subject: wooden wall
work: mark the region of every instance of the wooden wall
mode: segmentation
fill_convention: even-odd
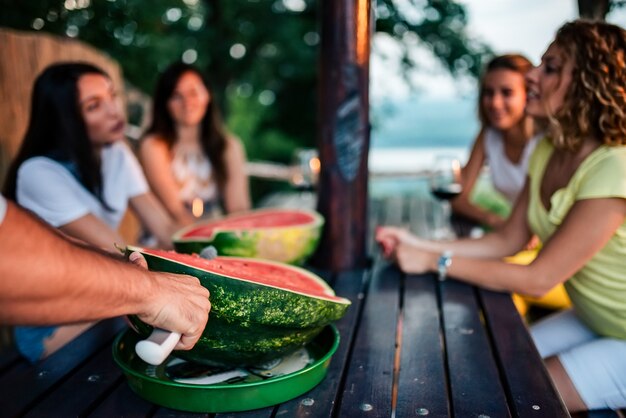
[[[44,33],[22,32],[0,27],[0,185],[3,185],[9,164],[19,148],[27,126],[30,108],[31,93],[34,80],[41,71],[50,64],[65,61],[84,61],[97,65],[109,74],[120,91],[124,88],[122,72],[120,66],[112,59],[100,51],[80,41],[69,38],[63,38]],[[128,242],[134,242],[138,229],[137,221],[128,215],[123,222],[121,229],[122,234]]]

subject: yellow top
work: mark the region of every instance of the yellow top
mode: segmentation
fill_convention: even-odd
[[[545,168],[554,149],[548,139],[544,139],[538,145],[529,164],[530,187],[529,192],[528,222],[531,229],[545,244],[565,218],[576,200],[617,197],[626,199],[626,146],[611,147],[601,146],[590,154],[581,164],[565,187],[556,191],[551,198],[551,209],[547,211],[540,200],[540,187]],[[588,326],[600,335],[626,339],[626,219],[607,244],[590,259],[585,266],[578,271],[566,282],[565,286],[577,314]],[[589,219],[589,228],[593,228],[593,219]]]

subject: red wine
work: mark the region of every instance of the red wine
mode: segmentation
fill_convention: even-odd
[[[462,189],[461,185],[457,183],[453,183],[441,186],[433,187],[430,192],[437,198],[441,200],[450,200],[456,197],[461,193]]]

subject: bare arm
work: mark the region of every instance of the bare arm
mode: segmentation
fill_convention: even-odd
[[[522,249],[531,237],[531,232],[527,223],[528,193],[528,180],[516,203],[512,213],[503,226],[479,239],[461,239],[453,241],[431,241],[420,238],[403,229],[395,227],[382,227],[377,230],[376,237],[377,242],[382,246],[384,255],[390,256],[400,244],[435,253],[440,253],[447,250],[451,251],[457,256],[487,259],[497,259],[515,254]]]
[[[151,189],[170,215],[175,219],[177,223],[184,225],[192,223],[194,220],[183,203],[179,196],[178,186],[172,174],[170,150],[165,142],[153,136],[149,136],[141,141],[139,149],[139,158],[141,162]]]
[[[498,260],[488,260],[454,256],[452,265],[449,270],[449,274],[471,283],[495,290],[505,290],[540,296],[544,294],[557,284],[565,281],[581,268],[607,243],[626,217],[626,200],[615,198],[580,200],[574,204],[566,218],[550,240],[546,243],[534,261],[527,266],[511,264]],[[438,253],[423,251],[406,245],[398,247],[395,257],[403,270],[412,271],[420,271],[436,270]],[[589,219],[593,219],[593,228],[589,228]]]
[[[246,157],[244,148],[240,141],[234,138],[228,138],[224,157],[227,173],[227,181],[224,187],[223,193],[225,208],[228,213],[249,210],[251,206],[248,179],[245,168],[246,162]]]
[[[462,171],[462,193],[456,198],[452,200],[451,204],[454,212],[476,221],[482,224],[497,227],[501,225],[504,220],[499,216],[489,212],[475,205],[469,200],[473,189],[483,167],[485,162],[484,143],[484,130],[481,130],[475,141],[468,161]]]
[[[208,291],[200,285],[197,279],[186,276],[151,272],[90,249],[72,243],[43,223],[10,204],[5,219],[0,225],[0,254],[0,323],[42,325],[96,320],[120,315],[138,314],[141,319],[155,326],[182,333],[184,337],[176,348],[189,349],[195,344],[205,326],[210,308]]]
[[[169,249],[173,248],[171,237],[175,231],[182,226],[177,224],[169,215],[165,209],[152,193],[148,192],[130,199],[130,206],[144,226],[157,238],[160,248]]]
[[[59,230],[66,234],[70,237],[75,238],[88,244],[112,253],[118,252],[114,245],[125,246],[123,238],[115,231],[98,218],[92,214],[87,214],[69,223],[59,227]]]

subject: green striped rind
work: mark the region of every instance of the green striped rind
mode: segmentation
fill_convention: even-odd
[[[242,366],[259,364],[284,355],[299,349],[319,334],[324,327],[297,329],[258,325],[246,326],[228,321],[211,314],[210,318],[201,338],[193,349],[189,351],[177,351],[176,356],[187,360],[210,365],[219,365]],[[145,339],[150,333],[152,329],[133,315],[130,320]]]
[[[210,292],[212,306],[211,315],[246,326],[260,324],[291,328],[307,328],[323,326],[342,317],[350,304],[349,300],[341,298],[337,301],[317,297],[293,292],[210,272],[170,259],[152,255],[144,252],[139,248],[128,246],[127,252],[138,251],[143,254],[151,270],[191,275],[197,277]],[[304,274],[316,281],[322,283],[332,292],[322,279],[303,269],[269,261],[262,261],[286,269],[296,269],[300,274]]]
[[[314,220],[307,224],[285,227],[278,226],[269,228],[257,228],[249,230],[224,230],[216,233],[211,237],[203,237],[183,238],[184,234],[198,225],[185,228],[177,233],[172,237],[176,251],[184,253],[200,253],[205,246],[212,245],[217,249],[219,255],[267,259],[297,265],[302,264],[315,250],[319,242],[324,221],[323,217],[315,212],[308,212]]]
[[[260,326],[242,327],[238,325],[211,318],[205,331],[195,349],[190,351],[177,353],[179,357],[192,361],[208,364],[228,364],[238,366],[254,364],[259,364],[292,352],[302,347],[320,333],[323,327],[300,329],[291,329],[266,326]]]

